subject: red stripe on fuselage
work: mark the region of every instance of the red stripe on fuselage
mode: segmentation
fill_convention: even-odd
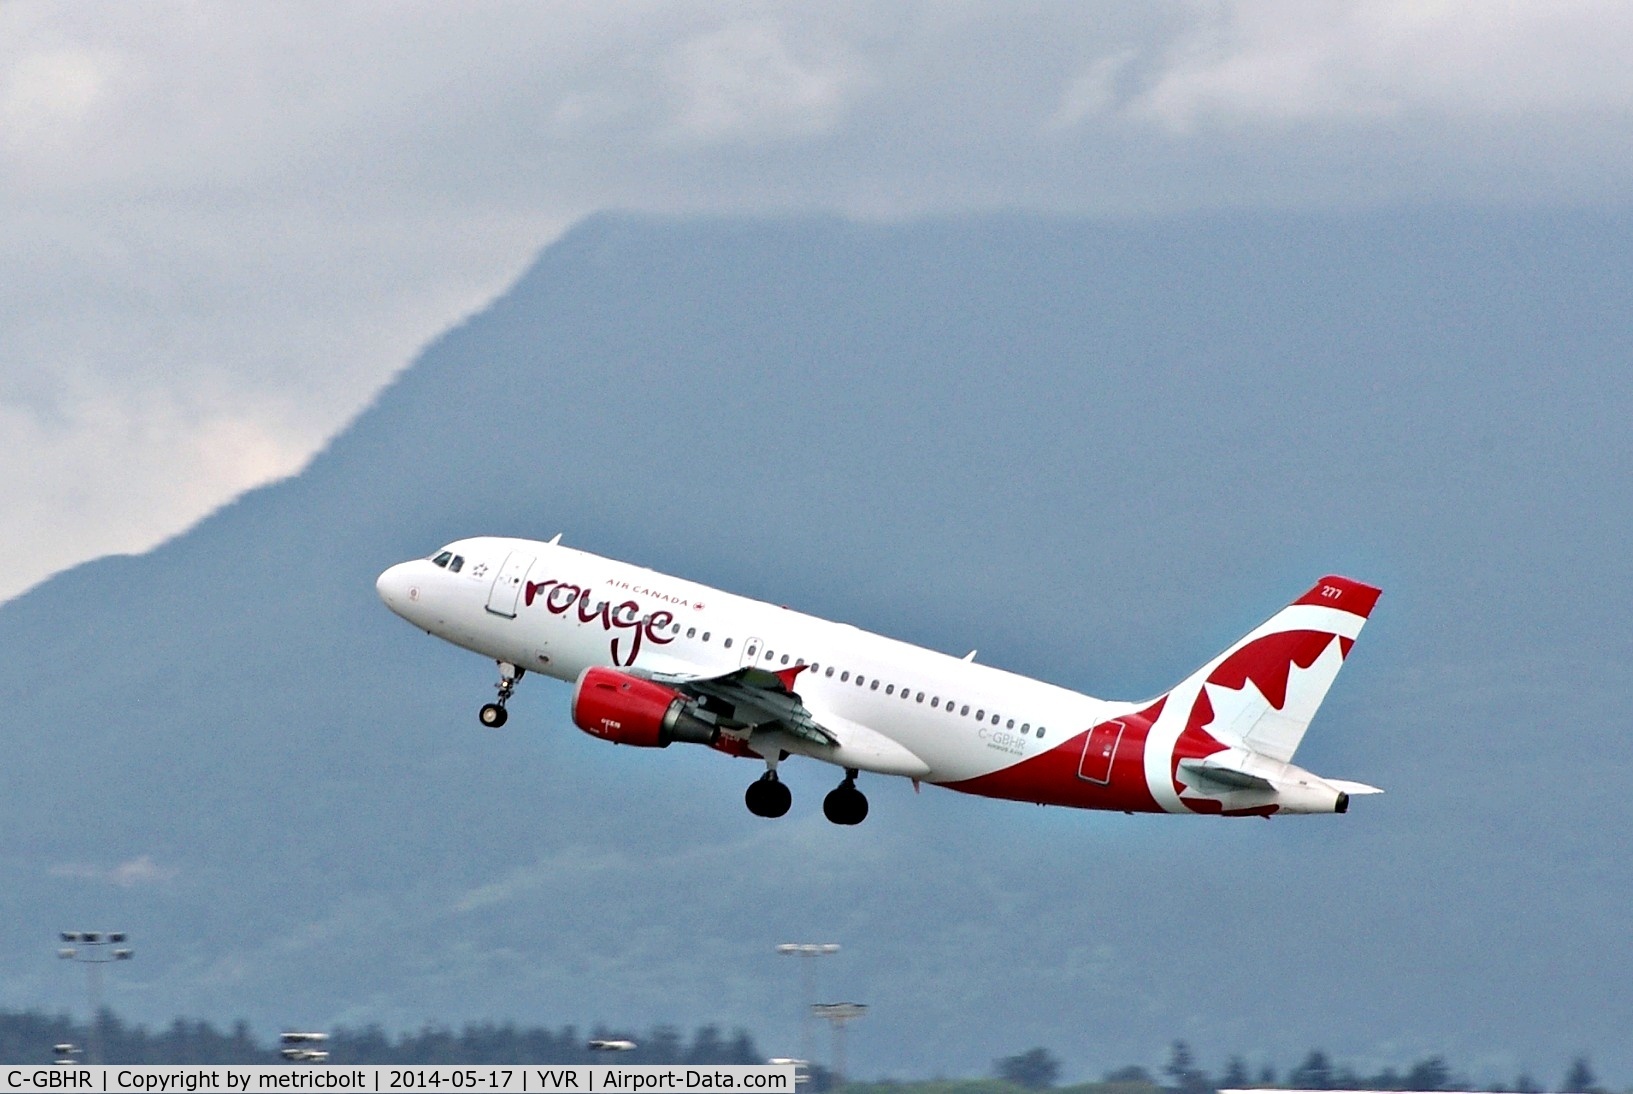
[[[1143,812],[1165,812],[1148,790],[1143,759],[1149,733],[1166,700],[1166,696],[1143,711],[1116,719],[1124,726],[1111,761],[1109,781],[1102,783],[1081,776],[1084,754],[1093,726],[1055,747],[1010,766],[976,778],[939,784],[957,791],[989,797],[1081,808]]]

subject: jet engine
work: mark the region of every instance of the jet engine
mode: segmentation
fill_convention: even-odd
[[[675,741],[713,745],[719,737],[719,728],[690,712],[688,700],[676,690],[652,681],[604,667],[590,667],[581,674],[575,687],[571,710],[574,723],[589,734],[616,743],[644,747],[666,747]]]

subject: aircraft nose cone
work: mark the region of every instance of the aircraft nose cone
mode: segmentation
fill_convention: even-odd
[[[387,606],[400,613],[411,598],[411,586],[412,580],[408,572],[409,564],[400,563],[387,569],[378,576],[376,583],[377,594]]]

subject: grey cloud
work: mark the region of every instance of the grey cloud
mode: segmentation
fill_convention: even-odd
[[[91,881],[114,885],[123,888],[160,884],[176,879],[180,873],[178,869],[161,865],[148,855],[142,855],[109,868],[83,863],[64,863],[51,867],[48,872],[52,877]]]
[[[31,454],[4,488],[7,538],[38,562],[0,582],[0,597],[79,557],[146,546],[249,485],[294,470],[426,339],[503,287],[536,249],[584,214],[610,206],[662,212],[821,210],[872,218],[1003,207],[1125,216],[1227,206],[1338,206],[1398,202],[1624,203],[1633,181],[1631,15],[1618,4],[1227,3],[998,4],[356,4],[337,6],[0,5],[0,240],[13,258],[0,291],[0,445]],[[257,439],[246,449],[209,442],[226,428]]]

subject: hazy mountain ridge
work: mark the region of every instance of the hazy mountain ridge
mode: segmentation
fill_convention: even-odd
[[[1158,1056],[1176,1034],[1207,1052],[1305,1047],[1502,1057],[1547,1073],[1583,1047],[1619,1075],[1617,908],[1630,876],[1612,838],[1628,817],[1614,752],[1626,703],[1629,354],[1633,239],[1625,223],[1584,214],[1418,214],[1291,218],[1242,216],[1118,224],[1016,217],[867,227],[828,220],[683,222],[599,216],[569,233],[492,306],[443,335],[299,476],[251,493],[153,552],[80,566],[0,608],[0,692],[7,709],[0,860],[0,1004],[72,1004],[78,983],[49,957],[56,928],[125,925],[142,950],[109,998],[139,1021],[196,1013],[413,1026],[426,1019],[666,1021],[682,1000],[701,1018],[793,1038],[793,974],[769,944],[812,932],[847,943],[821,982],[875,1004],[852,1055],[880,1067],[976,1069],[1021,1043],[1082,1044],[1075,1066]],[[815,805],[833,779],[814,765],[791,772],[796,810],[782,824],[754,822],[739,802],[752,767],[680,747],[655,755],[604,747],[568,727],[564,686],[527,680],[503,734],[475,727],[492,668],[405,628],[373,599],[377,571],[460,535],[559,532],[568,542],[810,610],[1108,695],[1158,692],[1329,569],[1380,582],[1386,596],[1301,755],[1313,768],[1387,787],[1347,818],[1241,825],[1030,810],[872,780],[876,816],[853,834],[823,824]]]

